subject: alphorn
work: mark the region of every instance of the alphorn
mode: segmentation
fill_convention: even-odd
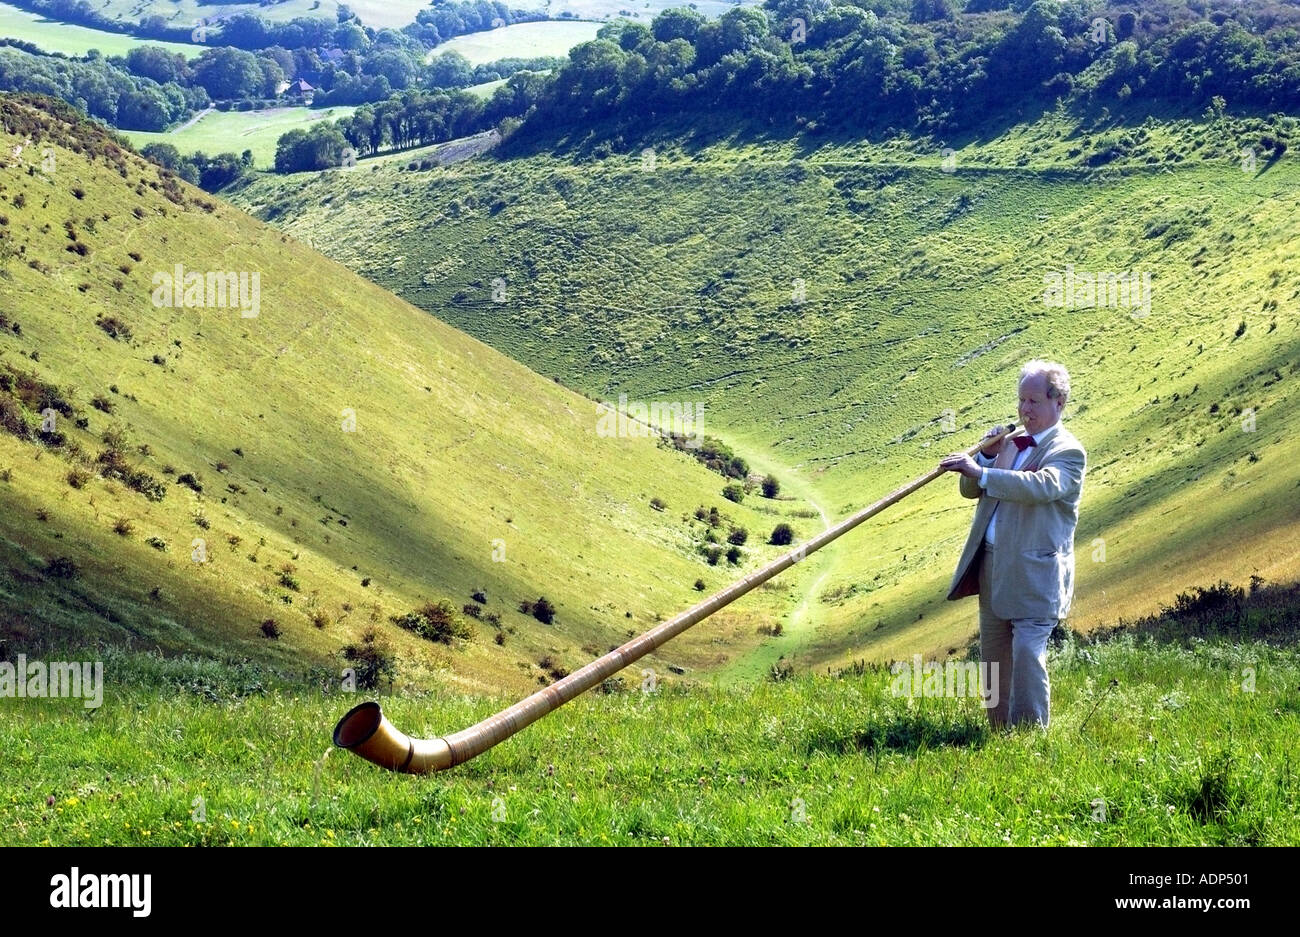
[[[434,739],[413,739],[396,729],[383,714],[378,703],[370,700],[353,708],[338,722],[333,734],[333,743],[389,770],[418,774],[444,770],[463,763],[496,745],[634,662],[707,617],[943,474],[945,470],[936,467],[734,584],[674,618],[659,625],[512,706],[460,732]],[[978,450],[1018,434],[1014,422],[994,435],[985,437],[966,452],[972,457]]]

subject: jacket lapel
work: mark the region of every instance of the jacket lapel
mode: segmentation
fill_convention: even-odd
[[[1058,427],[1051,439],[1044,443],[1033,447],[1031,454],[1022,467],[1022,471],[1037,471],[1045,455],[1046,450],[1055,442],[1061,438],[1062,428]]]

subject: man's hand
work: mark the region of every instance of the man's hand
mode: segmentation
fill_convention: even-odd
[[[944,457],[939,464],[939,468],[945,471],[956,471],[970,478],[979,479],[984,471],[968,454],[957,452]]]
[[[1007,427],[999,425],[993,427],[985,433],[983,438],[988,439],[1006,431]],[[981,448],[981,453],[989,458],[995,458],[998,454],[998,447],[995,447],[993,451],[989,451],[988,446]],[[1000,448],[1001,443],[997,444]]]

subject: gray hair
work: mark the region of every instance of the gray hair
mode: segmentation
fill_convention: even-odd
[[[1024,364],[1020,372],[1020,382],[1031,376],[1042,374],[1046,380],[1048,398],[1059,398],[1063,406],[1070,394],[1070,377],[1065,367],[1058,362],[1033,359]]]

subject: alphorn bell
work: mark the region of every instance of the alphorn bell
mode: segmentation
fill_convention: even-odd
[[[663,623],[508,708],[460,732],[434,739],[413,739],[397,730],[384,716],[378,703],[370,700],[353,708],[338,722],[333,735],[334,744],[390,770],[419,774],[443,770],[467,761],[496,745],[634,662],[707,617],[943,474],[944,470],[936,467],[734,584],[667,622]],[[1013,423],[967,450],[971,457],[980,449],[1018,434]]]

